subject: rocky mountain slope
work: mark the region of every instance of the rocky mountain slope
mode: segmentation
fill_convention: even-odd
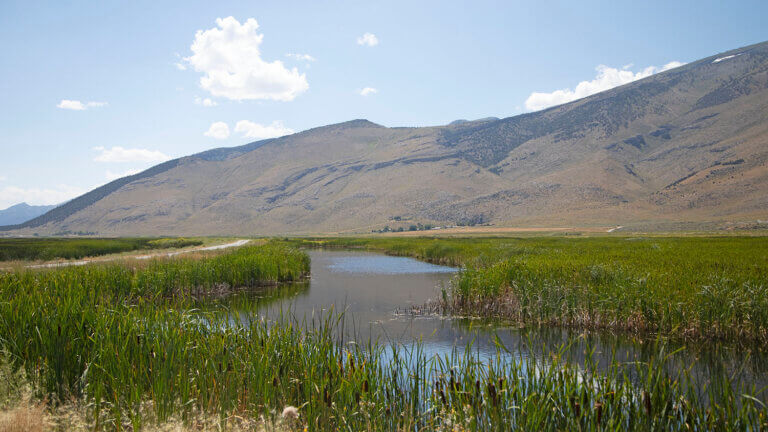
[[[14,233],[94,232],[101,235],[318,233],[323,232],[368,232],[382,227],[426,223],[441,225],[482,221],[504,226],[563,225],[583,226],[768,219],[768,42],[719,54],[583,99],[546,110],[508,118],[453,122],[443,127],[387,128],[365,120],[355,120],[234,148],[218,149],[170,161],[140,173],[105,185],[22,225],[4,228]]]

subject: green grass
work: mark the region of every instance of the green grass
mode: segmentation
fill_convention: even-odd
[[[57,258],[70,259],[78,259],[89,256],[96,256],[137,250],[171,248],[178,248],[203,244],[200,240],[176,238],[162,239],[138,238],[89,238],[85,239],[73,238],[7,238],[0,240],[0,261],[23,260],[49,260]]]
[[[354,247],[413,257],[435,263],[465,267],[444,297],[444,307],[450,313],[512,320],[526,324],[548,324],[583,328],[619,330],[640,333],[657,333],[684,338],[768,342],[768,240],[764,237],[734,237],[574,238],[551,237],[547,238],[496,238],[474,239],[396,238],[297,240],[293,244],[328,247]]]

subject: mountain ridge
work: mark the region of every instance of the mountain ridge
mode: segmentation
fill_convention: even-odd
[[[22,202],[9,207],[0,211],[0,226],[5,225],[12,225],[25,222],[47,212],[56,207],[56,205],[30,205],[25,202]]]
[[[444,126],[390,128],[362,119],[313,128],[294,134],[235,147],[214,149],[169,161],[139,173],[107,184],[27,223],[2,229],[18,232],[80,231],[89,225],[102,234],[258,234],[354,231],[362,232],[391,223],[393,217],[426,223],[451,224],[479,220],[501,225],[532,224],[623,224],[634,221],[715,221],[768,216],[768,171],[768,43],[763,42],[709,57],[569,103],[508,118],[453,122]]]

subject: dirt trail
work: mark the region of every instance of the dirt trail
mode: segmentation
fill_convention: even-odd
[[[171,252],[162,252],[143,255],[133,255],[86,259],[75,261],[67,261],[39,264],[26,266],[26,268],[51,268],[73,266],[80,266],[97,262],[106,262],[125,259],[150,259],[156,257],[170,257],[184,254],[194,252],[218,250],[242,246],[251,241],[247,239],[242,239],[233,242],[219,245],[200,247]]]

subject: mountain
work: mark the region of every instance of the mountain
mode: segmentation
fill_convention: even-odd
[[[4,228],[15,233],[95,232],[100,235],[207,234],[259,234],[341,232],[365,232],[396,224],[489,222],[501,226],[598,226],[609,225],[642,226],[768,219],[768,42],[722,53],[558,107],[508,118],[453,122],[443,127],[389,128],[364,120],[355,120],[237,147],[217,149],[166,162],[141,173],[111,182],[21,225]]]
[[[20,224],[37,217],[56,207],[55,205],[50,205],[32,206],[25,203],[21,203],[12,206],[0,211],[0,225],[9,225]]]

